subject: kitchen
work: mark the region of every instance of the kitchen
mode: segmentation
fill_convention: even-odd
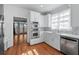
[[[3,30],[1,36],[2,34],[1,38],[2,36],[5,38],[0,39],[1,42],[1,39],[4,44],[3,45],[0,41],[0,47],[3,48],[1,51],[6,52],[7,48],[9,51],[9,48],[13,47],[15,44],[17,48],[22,43],[27,43],[32,46],[37,45],[44,43],[55,49],[61,53],[65,55],[65,54],[68,55],[78,55],[79,53],[79,49],[78,44],[79,46],[78,38],[79,40],[79,25],[78,21],[79,16],[77,15],[79,15],[78,11],[79,9],[79,5],[77,4],[0,4],[0,10],[1,8],[0,13],[1,15],[4,15],[4,19],[0,20],[0,21],[4,23],[2,27],[4,27],[0,30]],[[18,42],[21,40],[19,39],[21,35],[22,35],[24,42]],[[14,40],[16,35],[17,35],[17,40],[18,38],[17,42]],[[16,23],[18,25],[13,25]],[[6,55],[8,55],[7,52]],[[21,30],[22,32],[19,31]],[[1,19],[2,16],[0,18]],[[24,36],[25,34],[25,38]],[[24,25],[25,24],[27,25]]]

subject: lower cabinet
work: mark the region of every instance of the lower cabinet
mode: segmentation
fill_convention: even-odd
[[[45,37],[45,43],[46,43],[52,47],[58,50],[60,50],[60,36],[58,34],[48,33],[44,33],[46,34]]]

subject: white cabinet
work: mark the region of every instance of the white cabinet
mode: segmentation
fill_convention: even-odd
[[[31,22],[35,21],[39,23],[39,27],[44,27],[44,24],[47,22],[44,22],[44,16],[39,13],[34,11],[30,11],[30,20]]]
[[[58,34],[52,33],[44,33],[46,34],[45,38],[45,42],[49,45],[59,50],[60,50],[60,36]]]
[[[31,22],[38,22],[38,26],[40,30],[40,27],[42,27],[43,23],[42,21],[43,21],[43,16],[39,13],[34,11],[30,11],[30,20]],[[30,39],[30,43],[32,46],[33,44],[37,44],[43,42],[43,36],[42,35],[44,34],[39,30],[39,33],[41,33],[39,34],[39,38],[35,38],[35,39]],[[31,31],[30,32],[31,32]],[[32,33],[31,33],[32,34]],[[31,35],[30,36],[31,36]]]
[[[30,11],[30,20],[33,21],[37,21],[38,22],[40,14],[40,13],[34,11]]]
[[[39,27],[44,27],[45,23],[44,19],[44,15],[41,15],[40,13],[39,20]]]
[[[41,42],[44,42],[44,31],[40,31],[40,38]]]

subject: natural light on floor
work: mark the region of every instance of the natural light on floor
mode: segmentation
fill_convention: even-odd
[[[26,51],[26,53],[22,53],[22,55],[35,55],[33,54],[38,55],[39,55],[36,49],[31,49],[33,50]]]

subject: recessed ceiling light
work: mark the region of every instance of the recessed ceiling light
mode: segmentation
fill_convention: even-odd
[[[39,6],[42,8],[45,6],[41,5]]]

